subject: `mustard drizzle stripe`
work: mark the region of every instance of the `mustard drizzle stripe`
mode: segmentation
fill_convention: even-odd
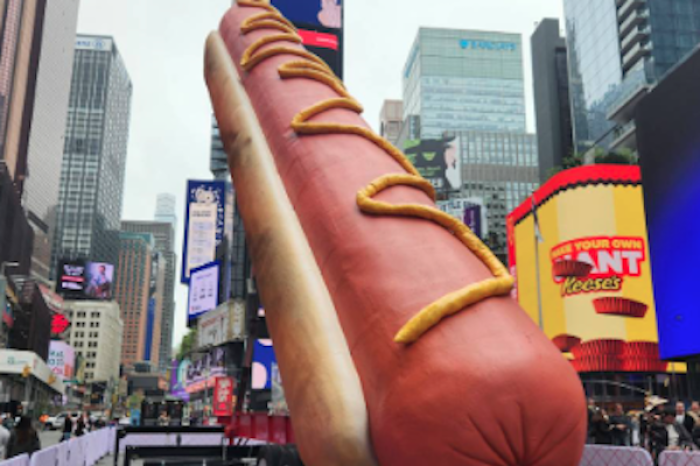
[[[458,312],[466,307],[491,297],[507,295],[513,287],[514,281],[502,263],[464,223],[435,208],[419,204],[391,204],[373,199],[378,193],[395,186],[409,186],[420,190],[435,200],[434,187],[423,178],[402,152],[386,140],[366,128],[359,126],[325,122],[311,122],[310,119],[332,109],[346,109],[360,114],[364,109],[347,91],[344,85],[321,59],[305,50],[279,46],[272,47],[259,51],[263,46],[277,42],[301,43],[300,39],[293,25],[265,0],[239,0],[238,5],[244,7],[259,7],[268,11],[248,18],[242,24],[242,34],[261,29],[275,29],[284,33],[258,39],[245,52],[241,60],[241,67],[248,72],[261,62],[276,55],[291,54],[310,61],[297,60],[283,64],[278,69],[281,79],[306,78],[325,84],[341,96],[325,100],[299,112],[293,119],[291,126],[296,133],[302,135],[335,134],[352,134],[366,138],[382,149],[401,165],[408,173],[383,175],[357,193],[357,204],[362,213],[381,216],[386,215],[422,218],[436,223],[449,231],[480,259],[494,276],[447,294],[424,308],[407,322],[395,336],[395,343],[411,344],[443,319]]]

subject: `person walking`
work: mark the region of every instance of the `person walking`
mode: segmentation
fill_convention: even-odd
[[[87,425],[84,418],[84,415],[80,414],[79,413],[76,423],[75,435],[76,437],[80,437],[84,435],[87,427]]]
[[[65,418],[64,425],[63,423],[62,437],[61,441],[69,441],[72,435],[74,425],[72,417],[69,412]]]
[[[681,401],[677,401],[675,410],[676,416],[676,422],[682,424],[689,433],[694,430],[695,422],[692,416],[689,415],[686,411],[685,404]]]
[[[7,448],[7,458],[11,458],[22,454],[26,454],[30,455],[41,449],[41,444],[36,430],[33,428],[31,419],[26,416],[22,416],[19,421],[13,432],[11,433]]]

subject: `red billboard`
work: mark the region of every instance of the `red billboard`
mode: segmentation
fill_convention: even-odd
[[[213,412],[216,417],[229,417],[233,415],[234,378],[230,377],[220,377],[216,379],[214,391]]]

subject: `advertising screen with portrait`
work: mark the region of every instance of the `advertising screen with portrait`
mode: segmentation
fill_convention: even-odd
[[[87,262],[85,270],[85,281],[86,285],[85,292],[86,297],[90,299],[105,300],[112,299],[114,267],[112,264],[100,262]]]

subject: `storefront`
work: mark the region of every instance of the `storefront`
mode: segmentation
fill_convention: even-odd
[[[0,398],[4,408],[14,412],[20,404],[24,412],[36,417],[42,414],[54,411],[57,407],[62,405],[65,392],[63,380],[54,374],[46,363],[35,352],[1,349],[0,354]]]

